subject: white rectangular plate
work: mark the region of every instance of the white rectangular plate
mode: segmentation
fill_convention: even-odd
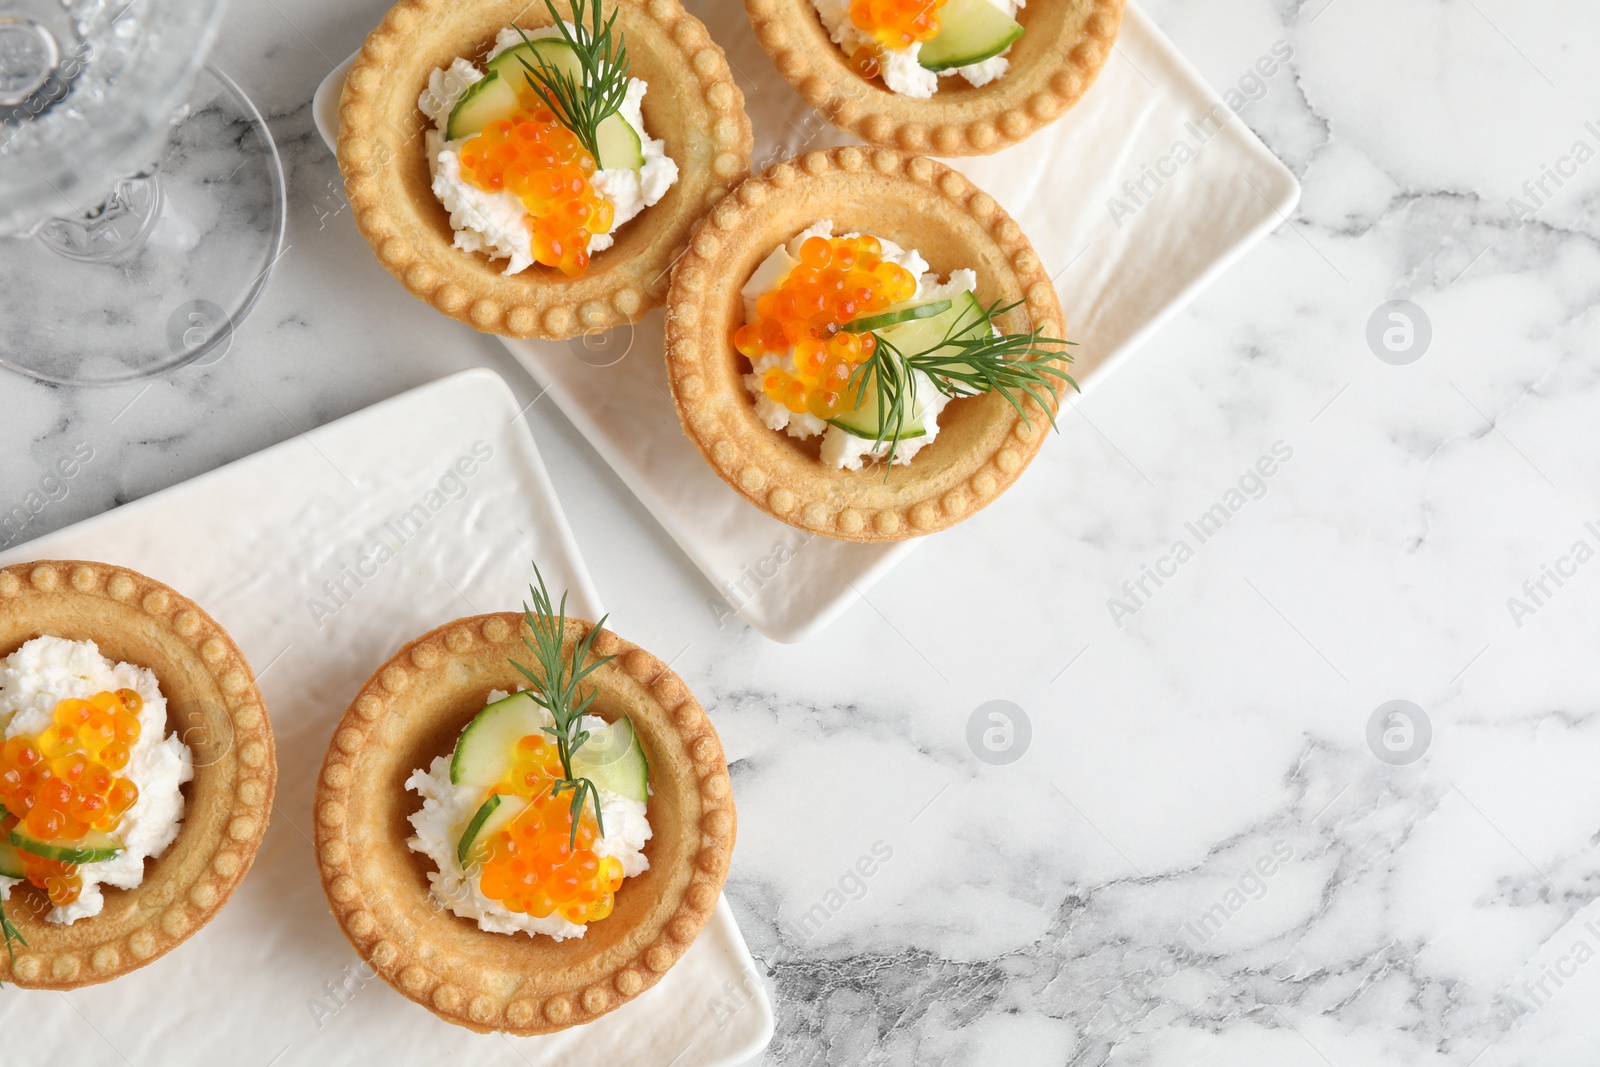
[[[949,161],[992,195],[1017,219],[1056,279],[1075,351],[1074,375],[1085,391],[1283,219],[1299,200],[1295,177],[1242,124],[1141,10],[1129,3],[1115,52],[1096,84],[1065,118],[1019,145],[987,157]],[[825,626],[914,548],[916,541],[868,546],[809,536],[763,514],[722,483],[683,434],[665,383],[662,315],[657,311],[634,327],[567,343],[506,340],[506,345],[743,618],[775,641],[800,641]],[[726,49],[743,86],[756,133],[755,164],[758,169],[788,154],[850,142],[827,126],[782,79],[755,41],[742,5],[724,0],[690,0],[689,5]],[[1107,203],[1114,195],[1133,205],[1121,184],[1140,178],[1146,166],[1173,170],[1133,214],[1114,219]],[[319,129],[332,147],[336,137],[343,66],[320,86],[313,111]],[[1181,140],[1196,154],[1173,169],[1170,157]]]
[[[529,1064],[564,1064],[583,1059],[654,1067],[739,1064],[763,1049],[773,1033],[771,1008],[725,900],[700,938],[654,989],[592,1024],[538,1039],[481,1036],[444,1023],[364,970],[329,913],[308,836],[315,779],[334,725],[371,671],[404,642],[455,617],[519,606],[536,560],[552,590],[570,589],[569,612],[595,620],[603,613],[543,465],[507,385],[492,372],[476,369],[422,387],[195,479],[1,554],[0,564],[40,558],[81,558],[123,564],[167,583],[200,603],[234,636],[257,671],[275,729],[280,775],[274,818],[252,872],[214,922],[166,957],[112,983],[66,994],[0,989],[4,1063],[80,1063],[245,1064],[517,1062],[507,1043]],[[381,541],[397,553],[358,586],[344,574]],[[348,595],[327,592],[342,580]]]

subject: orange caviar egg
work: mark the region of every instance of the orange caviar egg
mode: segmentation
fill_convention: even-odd
[[[606,918],[614,907],[614,895],[624,879],[621,863],[616,858],[599,856],[592,850],[598,838],[598,827],[588,801],[579,820],[576,836],[572,836],[571,793],[564,789],[559,797],[552,796],[551,787],[563,774],[556,745],[545,737],[531,734],[518,741],[512,768],[492,792],[532,799],[526,809],[490,839],[479,882],[483,893],[513,911],[544,918],[556,913],[577,925]]]
[[[854,51],[850,58],[850,65],[862,78],[869,80],[876,79],[882,72],[882,47],[872,44],[865,44]]]
[[[610,232],[615,217],[613,205],[596,191],[591,180],[597,168],[595,159],[531,90],[524,90],[518,100],[522,109],[513,118],[491,122],[462,146],[460,153],[461,176],[470,184],[486,191],[508,190],[518,196],[526,210],[533,260],[574,277],[585,273],[589,263],[588,247],[591,236]]]
[[[907,48],[913,44],[930,40],[938,34],[940,29],[939,11],[948,0],[851,0],[850,11],[852,23],[859,29],[874,36],[885,48],[896,50]]]
[[[840,329],[845,324],[913,297],[918,279],[907,269],[882,259],[882,243],[870,236],[827,238],[813,236],[801,244],[798,265],[774,288],[756,299],[756,320],[738,327],[732,340],[736,349],[753,363],[770,353],[791,353],[790,363],[769,370],[762,380],[762,393],[795,414],[808,412],[824,420],[856,406],[857,396],[852,386],[856,368],[874,355],[877,339],[870,333],[855,333]]]
[[[80,840],[91,831],[112,833],[139,796],[135,783],[115,773],[125,768],[141,728],[137,715],[144,703],[136,691],[99,692],[87,700],[68,699],[58,702],[52,714],[53,724],[37,736],[13,736],[0,745],[0,803],[8,812],[0,824],[0,835],[20,826],[25,834],[40,841],[69,842]],[[53,905],[64,906],[77,900],[83,887],[76,865],[44,858],[18,849],[27,879],[46,892]]]

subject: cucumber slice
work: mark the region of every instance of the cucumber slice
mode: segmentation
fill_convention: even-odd
[[[614,113],[601,121],[595,134],[599,150],[598,165],[601,170],[625,169],[640,170],[644,164],[644,153],[640,138],[635,130],[620,113]]]
[[[880,427],[883,420],[880,413],[874,377],[863,378],[859,406],[851,410],[844,411],[827,422],[855,436],[870,440],[878,440],[880,433]],[[925,436],[926,432],[916,414],[922,407],[914,391],[906,405],[907,415],[899,435],[883,432],[883,441],[907,441]]]
[[[572,757],[573,775],[589,778],[599,787],[640,802],[648,802],[648,764],[642,746],[630,720],[625,716],[601,730],[595,731]]]
[[[498,73],[490,73],[472,85],[453,108],[447,123],[446,138],[453,141],[475,135],[491,122],[509,118],[520,109],[517,93],[510,79],[501,77]]]
[[[468,858],[479,838],[483,827],[488,818],[502,805],[502,796],[496,793],[491,795],[481,806],[469,822],[458,843],[457,858],[464,870],[468,865]]]
[[[490,788],[503,781],[513,764],[515,747],[523,737],[543,732],[548,716],[525,691],[489,705],[466,727],[458,741],[451,767],[452,784]],[[591,779],[596,785],[643,802],[647,797],[648,762],[630,721],[625,717],[601,730],[595,731],[573,757],[573,774]]]
[[[21,850],[43,858],[78,865],[99,862],[113,858],[124,850],[113,838],[99,831],[92,831],[81,840],[71,841],[40,841],[29,837],[18,827],[11,830],[9,836],[10,844]]]
[[[517,91],[527,85],[526,78],[531,76],[530,67],[537,71],[541,66],[541,62],[572,78],[581,86],[582,66],[573,48],[564,40],[558,37],[533,38],[527,43],[517,45],[501,53],[486,64],[488,72],[502,74]]]
[[[966,292],[944,302],[947,306],[945,310],[930,317],[914,319],[879,331],[879,336],[907,355],[915,355],[927,352],[949,336],[953,340],[966,340],[981,336],[985,327],[984,309],[972,292]]]
[[[513,766],[516,745],[524,737],[532,735],[547,736],[543,732],[550,719],[528,692],[521,692],[489,705],[464,729],[458,740],[451,766],[452,784],[490,788],[502,782]]]
[[[848,332],[859,333],[882,330],[900,323],[937,316],[949,310],[953,304],[950,300],[941,300],[917,305],[901,306],[876,314],[856,319],[844,325],[842,329]]]
[[[482,805],[469,823],[458,845],[457,856],[463,870],[470,870],[474,864],[480,864],[486,854],[489,841],[527,808],[531,802],[525,798],[492,794]]]
[[[19,879],[25,878],[25,869],[15,847],[6,840],[0,840],[0,877]],[[8,817],[8,811],[4,805],[0,805],[0,823]]]
[[[937,72],[976,64],[1001,54],[1023,36],[1025,28],[987,0],[950,0],[939,12],[940,32],[932,39],[923,44],[919,54],[919,63],[926,69]]]
[[[17,849],[7,841],[0,841],[0,877],[15,879],[23,879],[25,875],[25,870],[20,856]]]

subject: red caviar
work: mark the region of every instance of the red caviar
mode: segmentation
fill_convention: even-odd
[[[68,698],[55,705],[53,725],[37,736],[13,736],[0,747],[0,804],[8,811],[0,830],[7,835],[16,826],[35,841],[70,842],[82,839],[90,830],[112,833],[139,796],[134,782],[115,773],[126,767],[141,729],[138,717],[144,701],[134,689],[97,693],[87,700]],[[64,906],[76,902],[83,888],[77,865],[43,858],[18,848],[28,881],[46,891],[53,905]]]
[[[463,145],[460,154],[462,178],[484,191],[508,190],[517,195],[526,210],[533,260],[575,277],[586,272],[590,259],[588,248],[591,236],[610,232],[614,218],[614,206],[596,191],[591,180],[597,169],[596,160],[529,88],[518,96],[522,110],[511,119],[492,121]]]
[[[873,334],[842,331],[840,327],[862,316],[875,313],[915,295],[917,280],[908,269],[882,259],[880,241],[870,236],[827,238],[812,236],[801,245],[800,260],[779,285],[757,299],[757,320],[740,327],[733,336],[736,349],[754,363],[765,354],[793,351],[793,369],[773,368],[766,373],[762,385],[765,395],[796,413],[808,412],[825,420],[855,406],[856,397],[850,383],[856,367],[871,357],[877,343]]]
[[[483,893],[513,911],[544,918],[556,913],[577,925],[606,918],[614,908],[614,895],[625,877],[619,859],[597,855],[594,849],[598,834],[592,807],[586,804],[572,842],[571,791],[564,790],[558,798],[551,795],[551,785],[563,775],[556,745],[538,734],[520,739],[512,771],[492,792],[532,799],[528,807],[489,841],[480,883]]]
[[[874,36],[886,49],[899,50],[930,40],[938,34],[940,29],[939,11],[948,0],[852,0],[850,11],[852,23],[859,29]]]

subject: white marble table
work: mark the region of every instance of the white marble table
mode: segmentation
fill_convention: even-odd
[[[1592,62],[1600,12],[1580,0],[1156,2],[1147,9],[1218,89],[1240,89],[1245,120],[1304,182],[1300,211],[1069,416],[1027,477],[992,509],[924,546],[826,634],[798,648],[774,645],[712,609],[712,591],[558,411],[538,403],[529,419],[617,629],[669,658],[711,709],[733,762],[742,831],[728,893],[755,954],[769,966],[780,1026],[766,1062],[849,1064],[1558,1064],[1593,1062],[1600,1043],[1600,904],[1596,594],[1600,590],[1596,338],[1600,277],[1600,69]],[[21,533],[25,539],[115,506],[462,367],[492,366],[529,401],[536,393],[499,345],[417,303],[383,272],[345,214],[335,163],[310,125],[311,91],[382,14],[383,0],[236,3],[216,57],[268,112],[290,176],[289,252],[222,362],[141,388],[75,392],[0,375],[0,510],[24,500],[58,459],[88,447],[94,455]],[[1379,360],[1367,341],[1369,319],[1389,300],[1412,300],[1432,323],[1429,348],[1411,363]],[[1014,763],[983,762],[967,739],[974,711],[996,699],[1024,709],[1032,735]],[[1294,53],[1285,69],[1255,81],[1250,68],[1282,42]],[[1368,726],[1382,704],[1411,701],[1407,723]],[[766,62],[752,40],[726,42],[742,66]]]

